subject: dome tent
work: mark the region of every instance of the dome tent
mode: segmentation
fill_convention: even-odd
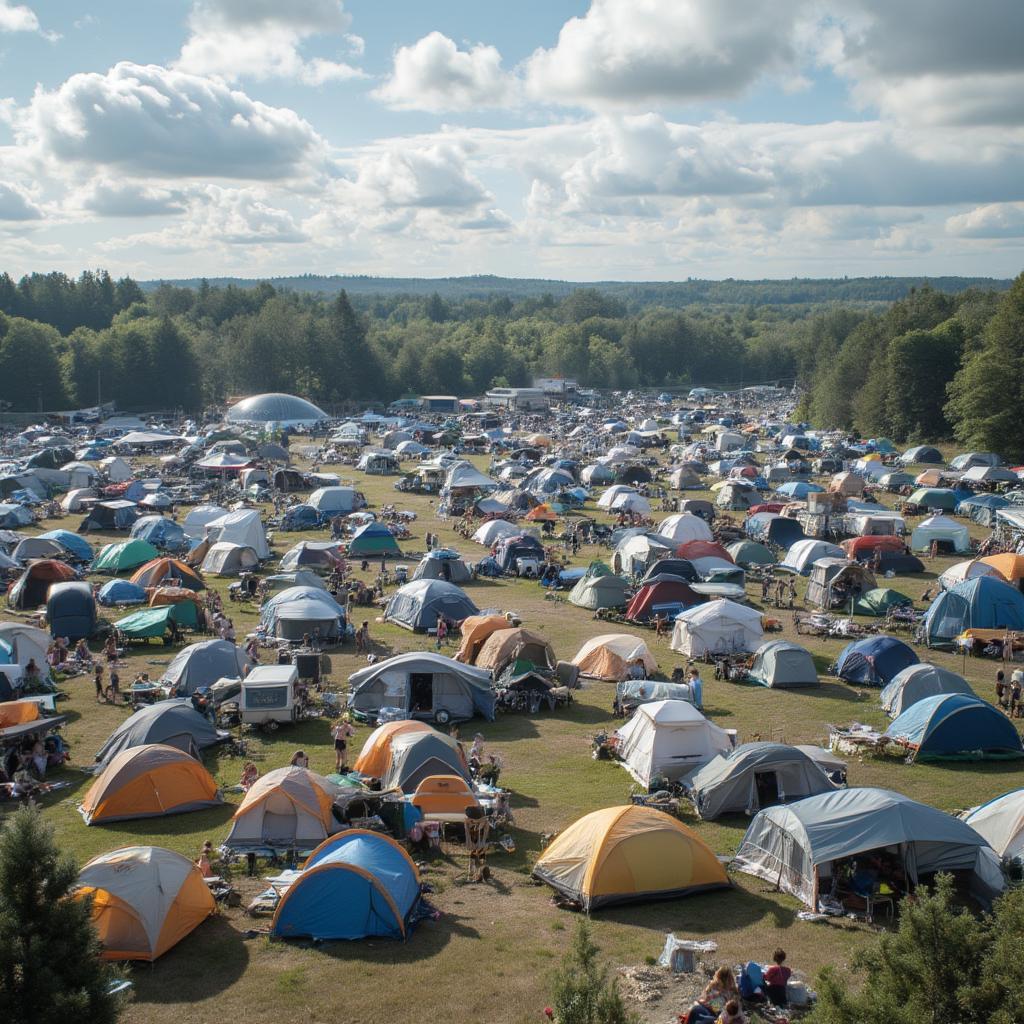
[[[273,424],[283,426],[311,426],[329,419],[328,414],[307,400],[283,393],[266,393],[246,398],[231,406],[225,415],[225,421],[231,423]]]
[[[87,825],[146,818],[186,812],[219,805],[222,801],[216,783],[201,763],[180,749],[162,744],[149,744],[123,750],[112,759],[90,787],[79,809]]]
[[[221,639],[212,639],[191,644],[177,653],[163,673],[161,681],[167,684],[178,697],[190,696],[197,688],[211,685],[221,678],[241,680],[247,667],[252,665],[251,660],[243,650],[230,641]]]
[[[573,605],[595,611],[604,608],[620,608],[626,606],[629,583],[620,576],[614,574],[607,566],[600,562],[593,562],[588,568],[585,574],[574,586],[569,595],[569,602]]]
[[[755,742],[740,745],[727,754],[721,754],[685,779],[682,784],[701,819],[711,820],[728,813],[753,815],[765,804],[787,803],[836,789],[825,773],[803,750],[780,743]]]
[[[158,847],[139,846],[123,848],[97,857],[87,863],[80,872],[75,897],[92,899],[92,920],[102,946],[102,959],[153,961],[173,947],[215,911],[215,901],[198,867],[181,854]]]
[[[382,778],[389,769],[392,762],[392,741],[401,734],[414,732],[429,733],[434,731],[428,723],[412,720],[402,720],[385,723],[373,731],[367,738],[353,767],[355,771],[367,777]]]
[[[803,647],[790,641],[775,639],[767,642],[760,646],[755,653],[748,675],[749,680],[770,688],[813,687],[820,685],[812,655]]]
[[[426,631],[435,628],[439,615],[443,614],[449,620],[460,621],[471,615],[477,615],[479,610],[468,596],[456,585],[440,580],[419,580],[403,585],[393,594],[387,604],[384,616],[385,620],[413,631]]]
[[[271,935],[281,938],[302,936],[324,941],[373,937],[406,938],[420,898],[420,880],[417,868],[403,848],[388,836],[362,829],[352,829],[326,840],[313,852],[288,886],[276,909],[270,929]]]
[[[147,540],[139,538],[106,545],[100,550],[92,564],[92,573],[117,574],[134,570],[160,557],[160,551]]]
[[[944,693],[919,700],[896,718],[884,735],[892,741],[910,750],[913,758],[957,758],[1024,757],[1020,735],[1010,720],[992,705],[972,694]]]
[[[460,745],[453,737],[432,728],[425,732],[402,731],[392,735],[390,742],[390,761],[385,772],[380,776],[382,789],[400,789],[407,794],[413,794],[424,779],[440,775],[454,775],[470,783],[471,777],[464,753]]]
[[[830,670],[845,682],[879,686],[885,686],[902,670],[919,662],[917,654],[904,642],[894,637],[882,635],[851,642],[841,652]]]
[[[589,639],[580,649],[572,660],[582,675],[619,682],[626,677],[630,663],[641,660],[647,673],[656,672],[658,667],[656,660],[643,639],[631,634],[605,634]]]
[[[91,585],[85,582],[57,582],[50,586],[47,598],[46,613],[51,635],[65,637],[73,641],[90,638],[97,626],[97,608]]]
[[[962,819],[987,841],[1004,861],[1018,860],[1024,857],[1024,789],[1017,789],[971,809],[961,815]]]
[[[532,874],[578,905],[587,912],[615,903],[674,898],[697,892],[730,887],[725,870],[703,839],[677,819],[655,809],[631,805],[603,809],[584,816],[560,833],[540,855]]]
[[[1024,630],[1024,596],[1018,588],[1000,579],[990,576],[976,576],[941,592],[930,605],[924,619],[923,630],[927,646],[949,646],[966,628]]]
[[[187,698],[167,700],[143,707],[121,723],[114,731],[96,755],[99,770],[105,767],[117,753],[128,748],[153,743],[163,743],[189,752],[198,758],[198,752],[227,738],[227,733],[220,734],[208,719],[195,710]]]
[[[471,581],[472,575],[470,570],[457,551],[446,549],[442,549],[427,553],[420,561],[413,573],[412,580],[427,579],[439,579],[458,584],[466,583]]]
[[[819,895],[830,888],[835,863],[885,848],[897,848],[908,881],[915,887],[920,877],[937,871],[968,872],[972,891],[985,906],[1006,887],[996,855],[980,835],[963,822],[946,813],[889,790],[864,787],[840,790],[806,798],[788,806],[771,807],[759,812],[749,826],[732,865],[734,869],[765,879],[816,910]]]
[[[940,694],[954,693],[973,694],[972,688],[963,677],[954,672],[930,663],[918,663],[902,669],[880,693],[880,702],[883,709],[890,717],[895,718],[919,701]]]

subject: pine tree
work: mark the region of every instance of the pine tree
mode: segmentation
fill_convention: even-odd
[[[554,1024],[639,1024],[639,1017],[627,1009],[614,979],[609,981],[607,967],[600,965],[597,958],[599,949],[593,941],[588,923],[581,918],[574,934],[571,947],[554,978],[552,1005]]]
[[[108,993],[113,971],[101,961],[88,901],[68,898],[77,880],[77,870],[72,860],[59,852],[52,829],[35,809],[25,808],[10,817],[0,836],[0,1020],[28,1024],[67,1024],[72,1021],[112,1024],[119,1018],[118,998]]]

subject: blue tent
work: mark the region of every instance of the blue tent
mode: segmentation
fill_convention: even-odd
[[[824,488],[817,484],[801,481],[788,481],[777,488],[777,493],[796,500],[803,500],[808,494],[823,492]]]
[[[177,552],[186,549],[188,545],[184,530],[182,526],[170,519],[159,515],[142,516],[133,525],[130,532],[132,538],[145,540],[160,550]]]
[[[1024,757],[1020,736],[1012,722],[995,707],[972,694],[940,694],[918,701],[894,720],[884,736],[911,749],[917,758],[938,757]]]
[[[145,589],[125,579],[112,579],[103,585],[98,594],[98,600],[101,605],[108,606],[144,603],[147,598]]]
[[[847,682],[883,686],[890,682],[895,675],[905,668],[919,662],[918,656],[905,642],[889,636],[875,636],[852,642],[844,648],[831,668],[833,673]]]
[[[996,577],[984,576],[966,580],[939,594],[929,607],[924,620],[924,636],[928,646],[950,645],[955,638],[967,628],[1024,630],[1024,596],[1018,588]]]
[[[996,519],[996,511],[1009,506],[1010,502],[1002,496],[993,494],[977,494],[963,500],[956,506],[956,514],[967,517],[977,524],[985,526],[993,526]]]
[[[31,511],[22,505],[16,504],[0,504],[0,529],[16,529],[23,526],[27,526],[33,524],[33,517]]]
[[[55,583],[50,587],[47,600],[47,618],[52,636],[66,637],[71,640],[88,639],[95,630],[97,616],[96,605],[89,583],[72,581]]]
[[[74,559],[91,562],[94,556],[93,548],[83,537],[70,531],[61,529],[55,529],[39,535],[43,539],[54,540],[64,548]]]
[[[320,524],[320,514],[317,509],[308,504],[301,504],[290,508],[285,512],[280,529],[287,531],[315,530]]]
[[[400,939],[407,937],[420,901],[420,883],[417,869],[408,854],[392,839],[384,835],[354,828],[328,839],[313,852],[279,903],[271,925],[271,934],[278,937],[309,937],[319,940],[358,939],[377,936]]]

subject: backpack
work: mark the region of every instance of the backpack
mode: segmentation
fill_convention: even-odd
[[[763,973],[760,965],[752,961],[746,964],[741,973],[738,986],[742,997],[748,999],[758,994],[763,995],[764,983]]]

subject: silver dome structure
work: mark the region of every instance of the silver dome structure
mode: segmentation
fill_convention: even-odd
[[[266,393],[248,397],[231,406],[224,417],[226,421],[236,423],[249,423],[289,425],[310,425],[330,419],[328,414],[312,403],[296,396],[280,393]]]

